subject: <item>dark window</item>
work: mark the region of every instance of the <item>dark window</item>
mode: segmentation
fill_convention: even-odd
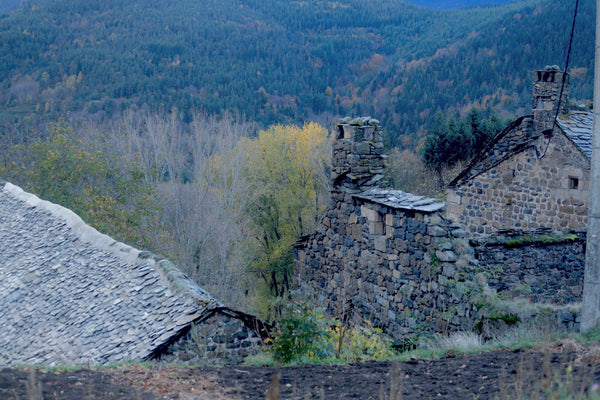
[[[569,189],[578,189],[579,183],[579,178],[575,177],[569,177]]]

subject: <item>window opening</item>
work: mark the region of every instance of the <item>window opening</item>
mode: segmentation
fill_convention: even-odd
[[[579,178],[575,177],[569,177],[569,189],[574,189],[574,190],[578,189],[579,185]]]

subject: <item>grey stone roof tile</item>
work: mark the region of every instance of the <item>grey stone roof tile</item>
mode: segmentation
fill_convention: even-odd
[[[593,116],[593,113],[589,111],[572,111],[566,116],[562,116],[557,120],[558,124],[562,130],[582,151],[588,159],[591,159],[592,151]]]
[[[78,364],[95,365],[127,359],[142,359],[147,357],[195,320],[222,305],[201,289],[167,261],[159,261],[95,231],[70,211],[54,204],[45,202],[13,185],[7,184],[0,188],[0,293],[4,293],[0,300],[0,367],[18,364]]]
[[[377,188],[373,188],[354,195],[355,197],[371,201],[375,203],[382,204],[397,209],[413,210],[425,212],[435,212],[445,207],[445,203],[442,203],[434,199],[415,195],[398,190]]]

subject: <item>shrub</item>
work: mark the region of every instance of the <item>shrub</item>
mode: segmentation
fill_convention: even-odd
[[[332,355],[328,350],[327,339],[327,323],[323,315],[323,310],[320,309],[310,310],[305,306],[301,305],[296,307],[289,316],[282,318],[279,324],[279,329],[273,341],[272,351],[275,359],[285,364],[307,357],[320,359]]]
[[[345,328],[339,321],[335,321],[328,330],[328,345],[336,347],[336,352],[334,361],[341,361],[348,362],[385,359],[393,356],[392,343],[390,339],[385,338],[381,330],[377,328],[372,328],[367,322],[365,326],[354,328]]]
[[[322,309],[312,309],[305,305],[296,305],[292,312],[280,320],[278,332],[273,340],[271,351],[275,360],[284,364],[296,362],[318,362],[323,363],[348,362],[386,359],[393,356],[392,341],[384,336],[381,330],[372,327],[367,323],[361,327],[348,327],[336,319],[329,320],[325,318]]]

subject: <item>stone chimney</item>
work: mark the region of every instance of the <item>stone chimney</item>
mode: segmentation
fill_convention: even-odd
[[[378,121],[369,117],[352,118],[346,117],[338,123],[336,136],[333,142],[332,178],[333,190],[338,190],[342,187],[351,190],[361,190],[376,186],[383,177],[384,162],[383,153],[383,139],[381,129]]]
[[[558,66],[546,66],[544,70],[539,70],[535,72],[535,77],[533,89],[532,108],[534,120],[534,128],[536,133],[547,132],[553,128],[553,123],[558,105],[563,78],[565,79],[565,85],[560,106],[560,114],[568,114],[568,102],[569,80],[568,73],[561,72]]]

